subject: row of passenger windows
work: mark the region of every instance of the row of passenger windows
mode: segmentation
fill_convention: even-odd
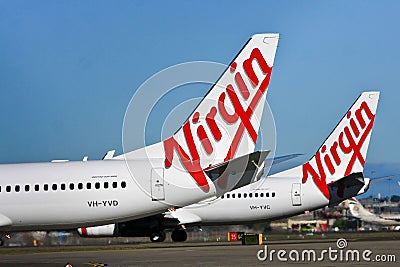
[[[76,189],[81,190],[85,189],[90,190],[93,188],[96,189],[107,189],[111,188],[116,189],[119,185],[121,189],[122,188],[126,188],[126,183],[127,182],[123,181],[119,183],[115,181],[116,182],[103,182],[71,183],[68,184],[64,183],[59,184],[55,183],[51,184],[44,184],[40,185],[38,184],[32,185],[27,184],[22,186],[17,184],[13,186],[7,185],[3,187],[0,184],[0,193],[3,190],[8,193],[13,191],[15,192],[19,192],[23,191],[28,192],[32,190],[37,192],[41,190],[46,191],[55,191],[59,190],[63,191],[67,190],[67,189],[71,191]]]
[[[275,197],[276,195],[276,193],[274,192],[270,193],[270,192],[263,193],[265,192],[258,193],[259,192],[255,193],[228,193],[222,196],[221,198],[241,198],[256,198],[271,197]]]

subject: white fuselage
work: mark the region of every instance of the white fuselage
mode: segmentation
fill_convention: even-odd
[[[302,184],[300,178],[281,178],[268,177],[261,179],[255,183],[248,185],[225,194],[220,198],[209,201],[205,201],[182,208],[184,210],[200,217],[202,225],[231,224],[240,224],[249,222],[254,223],[260,221],[267,221],[302,213],[306,210],[314,210],[329,204],[329,202],[315,187],[313,183]]]
[[[172,206],[184,206],[213,195],[216,190],[210,190],[207,194],[198,187],[183,188],[166,182],[164,186],[165,201],[155,201],[151,195],[150,169],[145,161],[129,162],[130,168],[137,166],[134,177],[124,160],[106,160],[101,161],[46,163],[7,164],[0,165],[0,184],[1,188],[0,197],[0,222],[3,230],[30,230],[75,228],[84,225],[88,226],[134,219],[161,212]],[[182,180],[190,183],[192,179],[188,178],[181,172]]]

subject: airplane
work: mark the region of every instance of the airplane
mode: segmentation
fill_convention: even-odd
[[[400,224],[400,216],[394,217],[385,217],[377,215],[371,212],[364,208],[362,204],[355,198],[351,198],[345,201],[348,206],[350,211],[351,216],[352,216],[364,222],[373,224],[391,226],[399,226]]]
[[[149,236],[152,242],[161,242],[165,240],[165,229],[174,229],[171,235],[172,241],[184,241],[188,238],[184,229],[189,226],[202,226],[244,224],[271,221],[300,214],[306,211],[312,211],[328,205],[337,204],[350,197],[362,194],[368,190],[370,179],[363,176],[363,171],[379,98],[379,92],[363,92],[347,112],[333,131],[309,161],[299,166],[268,176],[248,185],[224,194],[220,197],[215,197],[178,209],[172,209],[164,213],[136,220],[87,228],[83,227],[78,229],[78,233],[83,237],[127,236]]]
[[[219,196],[235,187],[250,183],[251,175],[242,175],[243,164],[249,156],[254,157],[254,151],[277,47],[280,34],[257,34],[251,37],[193,112],[178,131],[166,140],[114,157],[112,152],[108,153],[103,160],[89,160],[85,157],[83,161],[57,161],[42,163],[0,164],[0,232],[6,236],[11,231],[29,231],[73,229],[111,223],[127,221],[161,213],[171,207],[183,207],[214,196]],[[219,177],[209,177],[207,173],[221,167],[232,171],[224,175],[225,183],[222,187],[218,185]],[[263,151],[255,154],[265,156],[267,152]]]

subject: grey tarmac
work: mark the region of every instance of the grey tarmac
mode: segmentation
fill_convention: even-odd
[[[155,244],[101,247],[79,247],[39,248],[0,248],[0,267],[5,267],[66,266],[68,262],[73,266],[119,266],[123,267],[132,266],[218,266],[284,266],[288,265],[295,266],[391,266],[399,266],[400,258],[400,240],[380,241],[347,241],[347,247],[342,251],[357,250],[361,253],[365,250],[371,250],[370,262],[362,260],[358,261],[349,261],[341,260],[331,261],[326,254],[324,261],[303,261],[297,262],[289,260],[285,262],[278,260],[276,253],[280,250],[286,250],[286,259],[291,250],[298,250],[300,254],[304,250],[315,250],[318,258],[320,251],[328,248],[339,250],[335,240],[301,242],[297,241],[271,241],[261,246],[255,245],[243,246],[239,243],[218,242],[212,243],[167,243]],[[265,252],[259,253],[260,249],[264,251],[267,244],[267,252],[276,251],[273,255],[273,260],[260,261],[257,257],[257,253],[264,257]],[[384,255],[387,259],[391,254],[396,258],[396,262],[378,262],[373,258],[377,255]]]

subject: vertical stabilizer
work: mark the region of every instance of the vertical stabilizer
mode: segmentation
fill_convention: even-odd
[[[353,173],[359,173],[363,171],[373,126],[379,98],[379,92],[363,92],[360,96],[349,110],[345,114],[343,118],[311,159],[307,163],[272,176],[302,177],[302,184],[313,181],[326,198],[330,198],[329,190],[327,185],[345,177]]]

